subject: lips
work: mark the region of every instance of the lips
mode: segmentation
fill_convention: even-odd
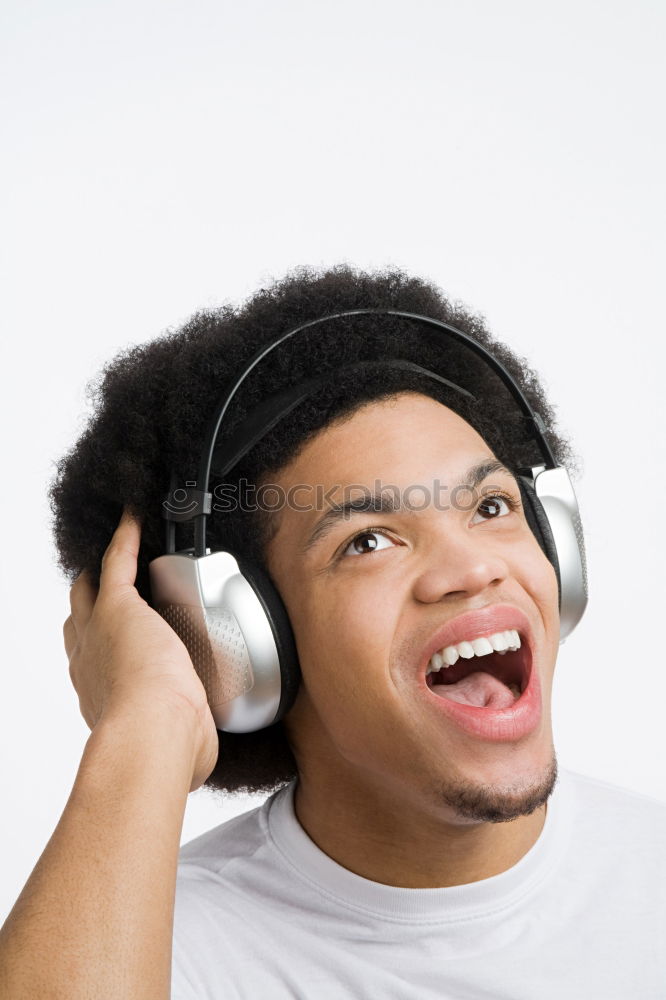
[[[516,742],[528,736],[538,729],[542,718],[540,674],[535,662],[536,654],[535,642],[531,625],[523,611],[511,605],[494,605],[459,616],[439,629],[427,643],[419,659],[418,683],[427,699],[428,711],[435,711],[440,717],[475,739],[500,743]],[[426,680],[426,671],[432,654],[448,645],[468,639],[490,635],[497,631],[504,631],[509,628],[515,628],[521,636],[521,648],[514,654],[507,654],[501,660],[513,655],[520,665],[521,681],[521,695],[511,705],[501,708],[479,707],[436,696],[436,690],[430,690]],[[475,657],[477,668],[482,671],[485,657]]]

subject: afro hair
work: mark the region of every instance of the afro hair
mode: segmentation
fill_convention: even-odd
[[[239,305],[197,312],[181,327],[147,343],[127,348],[110,361],[88,387],[94,410],[78,442],[58,461],[49,494],[58,564],[71,583],[84,568],[98,582],[101,560],[125,505],[142,520],[136,588],[150,602],[148,563],[165,551],[162,505],[175,469],[179,483],[196,478],[203,438],[213,410],[249,359],[265,344],[292,328],[322,316],[354,309],[394,309],[433,317],[457,327],[488,350],[511,374],[534,410],[541,415],[553,456],[576,477],[579,461],[568,440],[557,433],[555,415],[538,376],[525,359],[491,337],[482,318],[449,299],[433,284],[394,268],[368,272],[344,264],[325,270],[299,267]],[[224,485],[267,482],[321,429],[367,403],[411,390],[436,398],[468,421],[509,468],[516,469],[543,462],[529,426],[501,380],[478,356],[452,338],[424,336],[422,327],[398,317],[373,313],[320,324],[282,344],[252,371],[235,397],[222,425],[222,440],[233,435],[249,412],[268,396],[307,377],[332,371],[324,387],[297,407],[258,442],[224,480]],[[297,776],[297,767],[281,721],[256,733],[238,734],[219,732],[219,757],[206,786],[225,792],[273,792]],[[268,572],[263,552],[271,530],[270,513],[239,510],[208,518],[208,546],[239,553]],[[415,371],[384,367],[334,375],[340,365],[386,357],[406,359],[435,371],[474,394],[475,402]],[[193,545],[191,522],[177,524],[177,550]],[[223,485],[212,479],[208,489]]]

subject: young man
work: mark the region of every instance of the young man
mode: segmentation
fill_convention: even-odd
[[[237,310],[197,315],[181,332],[125,354],[104,374],[96,418],[61,466],[52,493],[61,565],[75,577],[64,635],[71,676],[91,734],[62,819],[2,931],[0,942],[3,996],[192,998],[493,997],[653,998],[666,996],[666,957],[661,943],[666,919],[666,805],[558,768],[552,739],[551,694],[560,636],[557,572],[528,523],[515,471],[539,460],[528,430],[489,370],[451,343],[437,345],[395,317],[356,317],[285,345],[247,382],[228,429],[229,440],[269,394],[314,373],[332,373],[324,387],[276,425],[225,479],[300,499],[271,510],[252,505],[211,516],[211,549],[227,549],[264,567],[282,598],[294,633],[302,678],[295,703],[281,722],[249,734],[218,732],[186,647],[149,602],[148,563],[163,552],[160,505],[174,467],[188,479],[198,459],[204,427],[223,389],[261,345],[298,323],[351,308],[390,308],[439,317],[491,347],[481,321],[453,307],[432,287],[397,271],[369,275],[342,267],[323,274],[299,270]],[[205,783],[217,789],[270,791],[266,804],[208,832],[177,852],[187,793]],[[496,726],[467,724],[455,704],[507,710],[521,691],[498,679],[498,659],[519,644],[529,650],[531,708]],[[559,464],[574,464],[536,376],[502,344],[491,345],[542,417]],[[475,399],[417,373],[381,366],[390,357],[410,359],[474,393]],[[371,499],[379,482],[410,502],[387,504]],[[326,497],[326,505],[303,503],[304,495]],[[191,544],[181,525],[178,550]]]

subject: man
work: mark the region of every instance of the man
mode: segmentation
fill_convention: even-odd
[[[398,319],[357,317],[286,346],[246,387],[228,431],[230,436],[269,393],[314,372],[332,372],[328,385],[278,424],[235,468],[230,479],[293,497],[299,487],[327,504],[287,504],[272,510],[250,505],[211,518],[211,549],[226,548],[264,567],[281,596],[294,632],[302,678],[295,703],[280,723],[247,735],[218,732],[185,645],[148,603],[147,564],[162,552],[160,505],[171,468],[188,474],[196,464],[203,428],[223,388],[259,346],[300,321],[356,307],[392,308],[439,317],[491,346],[481,321],[451,306],[433,287],[395,271],[370,275],[340,267],[324,274],[298,270],[236,311],[197,315],[180,333],[124,355],[107,371],[96,419],[61,465],[52,493],[61,564],[75,577],[64,635],[70,670],[91,735],[64,815],[3,930],[0,952],[7,996],[128,997],[507,997],[654,998],[666,995],[664,844],[666,805],[558,768],[552,739],[551,694],[560,637],[557,572],[528,524],[515,471],[538,460],[529,432],[487,369],[451,344],[436,345]],[[187,793],[205,782],[218,789],[271,791],[264,805],[205,834],[177,853]],[[537,379],[505,346],[491,345],[544,419],[549,440],[561,464],[574,464]],[[409,358],[474,391],[475,400],[415,373],[362,364],[389,357]],[[377,482],[421,503],[378,504],[371,496]],[[530,666],[528,677],[502,675],[501,658]],[[342,357],[361,366],[337,377]],[[111,519],[126,509],[111,538]],[[442,483],[447,503],[434,502]],[[190,543],[181,525],[180,550]]]

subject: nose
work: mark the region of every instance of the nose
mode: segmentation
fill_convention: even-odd
[[[422,603],[433,603],[448,597],[456,598],[471,597],[491,586],[501,584],[511,574],[505,556],[487,539],[477,535],[473,538],[449,532],[445,537],[440,537],[430,548],[413,585],[413,598]]]

